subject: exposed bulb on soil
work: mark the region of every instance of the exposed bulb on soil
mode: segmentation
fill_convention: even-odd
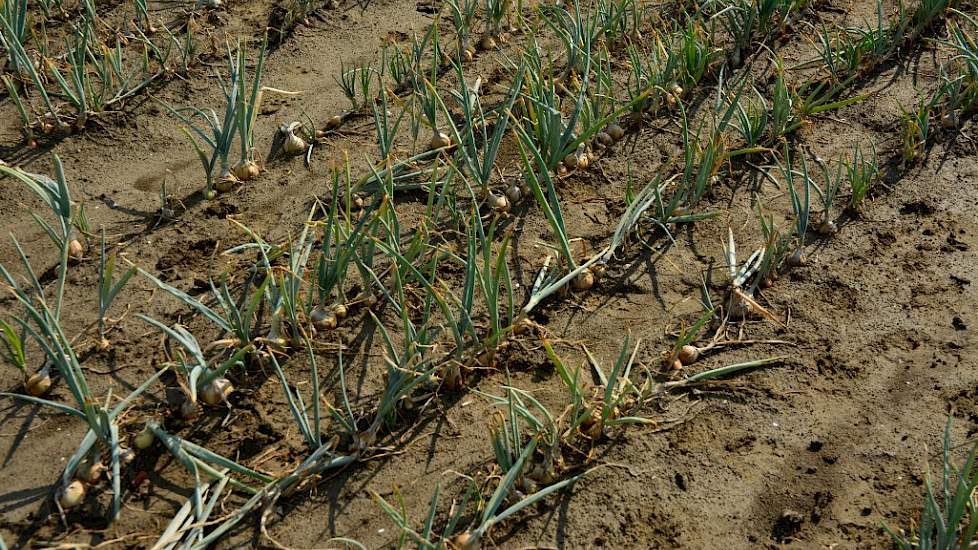
[[[59,502],[62,508],[69,509],[76,507],[84,500],[86,490],[84,485],[81,481],[75,480],[62,490],[59,496]]]
[[[292,132],[286,137],[283,147],[283,149],[287,155],[297,155],[305,152],[308,147],[308,143],[301,137]]]
[[[595,140],[602,145],[609,146],[613,145],[615,141],[610,134],[602,131],[595,134]]]
[[[803,266],[807,264],[807,258],[800,247],[799,249],[798,247],[792,255],[787,258],[786,262],[789,267],[799,267]]]
[[[467,531],[451,537],[449,542],[451,548],[458,550],[473,550],[478,547],[478,542],[472,534]]]
[[[373,446],[376,442],[376,434],[373,430],[369,430],[359,433],[354,436],[354,444],[359,451],[363,451]]]
[[[582,170],[586,170],[588,168],[590,161],[590,154],[586,151],[581,153],[578,157],[577,164],[578,169]]]
[[[84,256],[84,248],[80,241],[76,238],[74,238],[69,241],[68,246],[68,256],[71,260],[76,262],[82,260]]]
[[[480,39],[479,44],[479,48],[484,51],[491,50],[495,49],[497,45],[496,40],[490,35],[485,35]]]
[[[445,389],[449,391],[454,391],[462,387],[463,382],[460,368],[456,365],[452,365],[445,368],[443,379]]]
[[[346,305],[342,304],[337,304],[332,307],[333,314],[340,320],[346,318],[348,311]]]
[[[105,471],[105,467],[100,460],[94,459],[88,459],[80,466],[77,472],[80,479],[87,483],[92,484],[96,484]]]
[[[154,443],[155,436],[151,429],[147,426],[140,433],[136,435],[133,442],[135,447],[140,450],[146,450]]]
[[[595,280],[593,272],[589,269],[585,269],[574,277],[571,282],[572,286],[575,291],[584,291],[593,287]]]
[[[522,191],[520,188],[520,186],[514,183],[508,187],[505,194],[507,198],[511,204],[515,204],[519,202],[522,197]]]
[[[230,191],[235,183],[237,183],[238,180],[233,173],[228,173],[218,179],[214,186],[218,193],[226,193]]]
[[[826,236],[830,236],[835,234],[838,232],[838,228],[835,222],[831,220],[826,219],[819,223],[815,230],[821,235]]]
[[[699,348],[691,345],[683,345],[678,352],[678,360],[684,365],[688,365],[694,363],[699,358],[700,354]]]
[[[509,202],[505,196],[497,195],[489,193],[486,199],[486,205],[495,212],[500,213],[508,211],[509,207]]]
[[[575,152],[567,155],[564,160],[564,166],[570,170],[575,168],[584,170],[588,167],[590,159],[585,146],[582,142]]]
[[[625,131],[617,122],[613,122],[607,126],[606,130],[607,134],[617,142],[623,139],[625,135]]]
[[[957,115],[953,112],[945,114],[941,117],[941,126],[945,129],[952,129],[957,127],[958,122]]]
[[[327,309],[317,308],[311,312],[310,317],[314,327],[318,330],[331,330],[335,329],[338,323],[338,317],[335,312]]]
[[[217,405],[225,401],[228,395],[232,393],[234,389],[232,384],[227,378],[219,377],[214,380],[202,389],[200,393],[202,401],[209,405]]]
[[[332,130],[340,127],[343,121],[343,117],[340,115],[335,115],[326,120],[325,130]]]
[[[241,181],[248,181],[255,178],[259,175],[260,171],[258,164],[251,160],[244,160],[235,165],[232,172],[237,179]]]
[[[198,408],[196,404],[188,398],[185,398],[180,404],[177,411],[179,418],[186,420],[192,420],[198,415]]]
[[[51,387],[52,381],[47,369],[44,368],[39,371],[28,378],[25,384],[25,388],[28,394],[32,396],[37,397],[44,395]]]
[[[452,143],[450,137],[446,134],[439,131],[435,131],[433,135],[429,144],[429,149],[433,150],[438,149],[449,147]]]

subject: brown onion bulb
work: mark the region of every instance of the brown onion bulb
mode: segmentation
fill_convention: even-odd
[[[688,344],[681,347],[678,353],[678,360],[684,365],[688,365],[693,363],[699,358],[700,352],[699,348]]]
[[[72,238],[68,244],[68,258],[74,261],[79,261],[83,259],[84,255],[84,247],[80,241],[76,238]]]
[[[451,146],[452,142],[450,137],[446,134],[439,131],[435,131],[433,135],[429,144],[429,149],[433,150],[445,148]]]
[[[592,288],[595,282],[595,278],[593,273],[590,269],[586,269],[574,276],[571,282],[572,287],[576,291],[584,291]]]
[[[248,181],[257,177],[260,172],[260,167],[254,161],[248,160],[244,160],[235,165],[233,169],[233,173],[236,178],[241,181]]]
[[[85,497],[85,485],[80,481],[74,480],[62,490],[59,498],[59,502],[62,508],[67,509],[73,508],[81,504]]]
[[[32,396],[37,397],[44,395],[50,388],[52,384],[52,380],[47,369],[43,369],[28,378],[25,384],[25,388],[28,394]]]
[[[332,330],[336,328],[338,324],[338,317],[334,311],[328,309],[316,308],[309,314],[314,327],[318,330]]]

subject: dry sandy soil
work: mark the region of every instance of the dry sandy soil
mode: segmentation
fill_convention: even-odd
[[[594,446],[590,473],[575,485],[496,528],[484,546],[507,548],[886,548],[891,542],[882,525],[908,526],[919,511],[925,466],[934,463],[948,413],[954,414],[954,440],[964,442],[978,423],[978,256],[978,162],[975,123],[963,119],[960,131],[933,144],[921,162],[904,166],[900,159],[901,109],[935,86],[937,56],[930,42],[919,42],[857,80],[850,91],[867,99],[813,120],[797,132],[792,145],[814,158],[837,159],[858,144],[875,143],[883,174],[859,216],[842,215],[835,237],[809,239],[807,266],[791,270],[757,298],[784,326],[756,317],[730,327],[747,338],[790,342],[727,347],[688,367],[691,371],[743,361],[785,355],[773,366],[689,391],[642,412],[657,424],[616,431]],[[50,173],[50,153],[61,155],[74,198],[84,203],[92,228],[104,228],[110,244],[128,260],[179,288],[201,296],[209,276],[244,280],[251,257],[221,253],[248,240],[228,219],[244,222],[270,242],[282,242],[302,225],[313,196],[326,196],[330,167],[348,153],[358,173],[375,152],[371,118],[356,117],[314,151],[308,169],[299,159],[271,164],[259,178],[212,201],[200,200],[200,166],[175,121],[146,95],[81,133],[26,147],[9,100],[0,105],[0,158],[33,172]],[[333,474],[284,502],[267,533],[287,548],[327,547],[332,536],[352,537],[370,548],[394,547],[399,531],[370,495],[393,499],[395,485],[417,526],[437,483],[445,489],[439,519],[464,485],[462,476],[485,472],[493,458],[486,434],[492,406],[478,393],[467,391],[439,397],[410,425],[386,437],[387,450]],[[675,246],[660,238],[647,250],[630,250],[591,291],[548,304],[535,317],[569,365],[584,365],[583,345],[605,365],[614,363],[626,331],[642,339],[637,361],[654,372],[679,323],[696,320],[701,274],[724,272],[721,245],[730,226],[745,250],[760,240],[744,178],[734,175],[720,180],[703,207],[720,215],[675,231]],[[148,547],[189,494],[187,473],[162,450],[137,458],[138,481],[130,479],[120,520],[106,526],[103,497],[68,515],[66,529],[50,506],[53,484],[86,428],[76,419],[4,397],[0,402],[0,531],[9,546],[26,548],[71,543],[133,548]],[[309,114],[316,122],[343,111],[346,101],[333,78],[345,63],[376,60],[385,41],[400,43],[432,22],[431,10],[413,1],[378,0],[317,10],[267,56],[265,85],[303,93],[293,97],[270,97],[257,120],[257,140],[264,151],[279,123]],[[256,371],[231,375],[237,389],[228,407],[209,410],[191,426],[171,422],[173,432],[245,462],[258,457],[270,472],[294,466],[306,452],[274,375]],[[588,171],[564,179],[559,191],[572,236],[602,244],[623,210],[626,181],[647,182],[681,149],[676,114],[664,114],[631,133]],[[134,317],[136,313],[185,324],[202,336],[211,329],[182,304],[137,275],[114,304],[110,349],[98,352],[91,340],[80,344],[87,374],[98,392],[124,393],[150,376],[164,360],[161,335]],[[370,403],[381,389],[381,342],[368,317],[359,313],[316,343],[322,370],[333,372],[337,342],[348,345],[349,383],[357,403]],[[529,336],[468,387],[495,394],[507,380],[549,403],[563,403],[565,391],[535,339]],[[56,252],[27,212],[39,204],[11,179],[0,180],[0,234],[15,234],[39,272],[53,268]],[[789,66],[811,57],[811,22],[860,25],[876,10],[872,3],[830,1],[803,10],[800,22],[774,44]],[[65,326],[73,334],[96,318],[97,242],[90,238],[87,258],[70,269]],[[511,211],[514,238],[510,260],[527,286],[550,234],[542,217],[531,205]],[[270,16],[270,4],[234,0],[201,21],[203,32],[257,41]],[[209,67],[223,62],[208,54],[190,78],[173,78],[150,91],[168,103],[216,106],[219,93]],[[161,383],[127,414],[128,438],[147,417],[168,416]],[[489,75],[528,38],[518,33],[500,50],[478,54],[470,74]],[[173,221],[157,223],[157,188],[167,170],[167,186],[186,206]],[[219,547],[273,547],[252,517]],[[406,228],[420,210],[423,194],[396,197]],[[0,370],[0,389],[21,393],[21,377],[13,367]],[[686,98],[691,113],[713,101],[710,85]],[[3,265],[16,267],[14,247],[7,238],[0,246]],[[788,199],[772,190],[766,196],[784,219]],[[56,382],[51,397],[64,400],[71,396]],[[4,296],[0,310],[5,318],[16,304]],[[301,360],[285,367],[304,377]],[[160,20],[170,7],[151,4]],[[396,325],[397,319],[382,308],[380,318]]]

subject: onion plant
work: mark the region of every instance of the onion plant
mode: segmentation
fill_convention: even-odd
[[[136,268],[132,266],[122,274],[118,281],[113,282],[114,278],[116,255],[107,256],[106,249],[104,228],[103,228],[101,240],[98,276],[99,274],[99,284],[98,317],[97,321],[100,341],[100,347],[106,348],[109,344],[105,336],[105,324],[107,311],[118,294],[136,272]]]
[[[872,156],[868,157],[863,153],[861,148],[858,144],[854,147],[852,160],[844,163],[852,193],[847,207],[854,212],[859,212],[863,201],[879,174],[875,145],[871,147]]]
[[[85,494],[85,484],[92,479],[71,481],[83,461],[101,465],[99,449],[109,453],[113,500],[111,518],[115,518],[120,511],[122,494],[121,471],[124,447],[120,444],[118,418],[136,398],[152,385],[163,371],[151,377],[115,406],[111,406],[111,391],[103,400],[92,393],[73,345],[76,338],[69,338],[61,325],[61,315],[69,258],[68,252],[72,219],[71,201],[60,159],[54,155],[55,179],[0,165],[0,173],[19,181],[51,208],[58,220],[57,230],[35,214],[35,219],[61,248],[54,297],[47,295],[33,267],[15,238],[14,243],[28,283],[24,286],[0,263],[0,277],[24,311],[23,316],[11,315],[12,320],[23,332],[14,339],[12,326],[4,322],[4,334],[8,349],[15,360],[25,366],[24,344],[26,335],[42,350],[45,360],[41,375],[48,378],[48,370],[53,367],[65,382],[74,401],[74,406],[30,395],[4,393],[0,395],[50,407],[82,419],[89,425],[89,430],[78,448],[69,459],[62,473],[58,501],[68,507],[79,505]],[[70,489],[71,498],[64,498]]]
[[[598,31],[598,18],[593,8],[582,9],[579,0],[574,0],[572,9],[568,10],[557,7],[548,9],[545,7],[541,9],[542,19],[554,32],[561,42],[565,50],[566,64],[564,68],[564,74],[587,75],[591,62],[592,47],[596,42]]]
[[[821,218],[816,226],[818,233],[824,236],[830,235],[836,233],[837,227],[832,217],[832,209],[835,198],[839,191],[842,183],[844,165],[840,162],[835,171],[830,170],[826,163],[820,159],[816,159],[819,165],[822,175],[823,184],[820,186],[813,182],[813,186],[818,194],[822,204]]]
[[[203,395],[203,401],[210,405],[216,405],[224,401],[233,388],[223,376],[229,369],[242,363],[244,356],[252,350],[251,345],[242,346],[228,357],[215,356],[209,360],[205,358],[204,350],[193,335],[180,325],[168,326],[152,318],[139,314],[139,318],[159,330],[181,346],[186,353],[174,353],[177,364],[186,381],[184,386],[188,403],[180,405],[179,411],[186,419],[195,415],[199,395]]]
[[[502,470],[496,487],[488,499],[483,500],[477,491],[475,497],[467,497],[457,513],[452,514],[444,529],[436,537],[434,527],[434,518],[437,510],[439,489],[435,491],[426,517],[425,524],[419,532],[410,528],[410,521],[403,509],[396,508],[374,492],[374,499],[402,531],[405,537],[422,549],[433,550],[449,547],[460,548],[476,548],[494,526],[532,505],[580,480],[586,474],[581,474],[554,482],[517,500],[511,497],[517,491],[519,481],[526,472],[528,461],[538,445],[538,438],[532,437],[508,467]],[[469,525],[463,528],[461,520],[471,498],[479,498],[475,517]],[[514,502],[505,506],[506,502]]]
[[[932,93],[920,98],[915,106],[908,109],[900,105],[902,126],[902,154],[905,162],[914,162],[920,159],[925,150],[932,135],[932,128],[931,124],[934,117],[934,111],[943,97],[943,93],[946,89],[942,86]]]
[[[929,468],[925,470],[923,503],[917,527],[908,533],[902,529],[895,531],[888,525],[883,525],[892,538],[895,546],[901,550],[962,550],[973,547],[978,534],[978,511],[976,507],[974,494],[978,486],[978,445],[973,445],[961,465],[955,465],[952,455],[951,430],[951,419],[949,418],[945,428],[941,458],[940,487],[936,489]]]
[[[795,222],[796,249],[792,256],[794,265],[802,265],[804,261],[803,249],[805,244],[810,219],[811,187],[813,183],[808,173],[806,160],[803,154],[801,160],[802,170],[798,172],[792,168],[792,160],[786,144],[784,157],[778,161],[778,167],[785,185],[788,190]],[[796,177],[799,177],[802,191],[800,196],[795,184]]]
[[[238,42],[236,55],[232,53],[230,43],[227,44],[228,68],[228,77],[216,76],[224,101],[222,118],[212,109],[203,110],[196,107],[175,108],[163,103],[169,112],[183,123],[183,130],[198,156],[206,177],[205,195],[213,197],[215,189],[227,192],[236,181],[250,178],[257,174],[257,167],[254,162],[253,129],[264,89],[260,84],[263,68],[266,41],[261,47],[251,85],[247,85],[246,64],[247,60],[245,51]],[[236,132],[241,146],[241,157],[233,172],[230,156]],[[198,143],[197,137],[203,142],[203,146]],[[215,169],[219,170],[215,181]]]
[[[978,21],[966,13],[954,10],[955,15],[961,18],[964,23],[949,22],[948,27],[949,40],[945,43],[952,47],[956,53],[950,63],[956,70],[952,69],[961,80],[960,89],[955,96],[957,100],[952,102],[955,108],[959,108],[966,112],[973,112],[978,105],[978,44],[973,33],[978,31]]]

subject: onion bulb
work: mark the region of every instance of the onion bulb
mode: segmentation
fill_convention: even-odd
[[[337,304],[332,307],[332,311],[337,318],[338,319],[343,319],[347,317],[348,312],[347,308],[345,304]]]
[[[215,188],[218,192],[222,193],[226,193],[230,191],[234,185],[238,180],[233,173],[229,173],[219,178],[215,184]]]
[[[607,146],[613,145],[615,141],[610,134],[603,131],[595,133],[595,137],[596,141],[602,145]]]
[[[506,212],[509,208],[509,202],[505,196],[500,195],[496,195],[490,192],[487,196],[486,203],[494,212]]]
[[[613,122],[609,124],[605,130],[609,136],[615,140],[615,141],[619,141],[625,137],[625,131],[617,122]]]
[[[678,352],[678,360],[684,365],[689,365],[696,361],[700,355],[700,350],[696,346],[688,345],[683,345]]]
[[[477,547],[478,541],[470,532],[466,531],[451,538],[449,542],[449,546],[454,549],[463,550],[472,550]]]
[[[133,462],[136,457],[136,453],[130,448],[121,448],[119,454],[119,459],[122,464],[128,464]]]
[[[670,88],[670,92],[678,99],[679,96],[683,93],[683,89],[678,83],[674,82],[673,81]]]
[[[678,371],[682,369],[683,368],[683,364],[679,359],[675,359],[672,363],[671,367],[673,371]]]
[[[600,419],[596,419],[592,416],[581,423],[581,432],[593,440],[600,438],[603,433],[603,424]]]
[[[326,130],[332,130],[337,128],[341,125],[343,121],[343,117],[340,115],[334,115],[327,120],[325,127]]]
[[[180,404],[177,411],[180,418],[184,420],[191,420],[197,416],[198,412],[197,404],[187,397]]]
[[[484,35],[480,40],[478,44],[480,49],[484,51],[495,49],[497,45],[496,40],[490,35]]]
[[[308,147],[307,142],[301,137],[291,132],[286,138],[283,144],[283,149],[287,155],[297,155],[303,153]]]
[[[564,159],[563,163],[564,167],[569,170],[577,168],[578,161],[578,156],[574,153],[569,153]]]
[[[78,469],[78,477],[85,482],[91,484],[96,484],[105,470],[105,467],[101,461],[97,459],[86,459]]]
[[[519,185],[514,183],[508,188],[505,193],[508,200],[512,204],[519,202],[522,197],[522,191]]]
[[[59,502],[62,508],[67,509],[73,508],[79,505],[84,499],[86,491],[84,484],[80,481],[74,480],[62,490],[59,498]]]
[[[578,169],[585,170],[588,168],[590,160],[590,154],[586,152],[582,152],[578,157],[577,162]]]
[[[838,232],[838,228],[836,224],[833,220],[825,219],[816,227],[816,231],[821,235],[826,236],[831,236]]]
[[[463,382],[460,368],[456,365],[452,365],[445,368],[444,377],[443,379],[445,388],[449,391],[454,391],[462,387]]]
[[[438,149],[449,147],[452,143],[451,139],[448,135],[444,133],[439,131],[435,131],[433,135],[429,144],[429,149],[433,150]]]
[[[151,429],[147,426],[140,433],[135,436],[133,443],[136,448],[142,450],[146,450],[154,443],[155,435]]]
[[[322,308],[316,308],[311,312],[310,317],[314,327],[318,330],[331,330],[335,329],[338,323],[338,317],[334,311]]]
[[[37,397],[44,395],[49,389],[52,383],[51,378],[47,369],[45,367],[28,378],[25,384],[25,387],[28,394],[32,396]]]
[[[595,278],[593,272],[589,269],[585,269],[574,277],[571,282],[572,286],[575,291],[584,291],[590,289],[595,284]]]
[[[216,196],[216,191],[213,189],[208,189],[204,194],[204,198],[207,200],[212,200],[217,197]]]
[[[376,434],[373,430],[369,429],[363,432],[357,433],[354,437],[355,446],[358,450],[363,451],[373,446],[376,442]]]
[[[258,176],[260,172],[260,167],[253,160],[242,160],[234,166],[232,172],[237,179],[241,181],[248,181]]]
[[[233,392],[234,388],[230,381],[222,377],[218,377],[202,389],[200,393],[202,401],[209,405],[216,405],[226,400],[227,396]]]
[[[948,129],[952,129],[956,127],[958,123],[956,114],[953,111],[943,115],[940,120],[942,128]]]
[[[79,261],[83,259],[84,253],[84,248],[80,241],[76,238],[72,238],[68,244],[68,258],[74,261]]]
[[[807,264],[807,258],[800,247],[799,249],[798,247],[792,255],[787,258],[786,262],[789,267],[799,267],[803,266]]]

